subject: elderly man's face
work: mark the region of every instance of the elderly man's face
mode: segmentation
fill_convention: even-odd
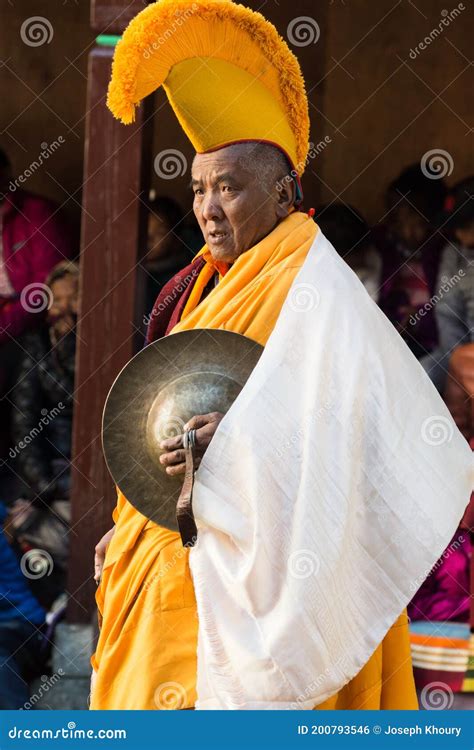
[[[195,155],[192,170],[192,182],[194,194],[194,211],[208,247],[215,260],[231,263],[271,232],[280,220],[288,215],[291,199],[286,201],[277,188],[277,180],[268,182],[259,178],[258,168],[252,169],[245,157],[246,145],[226,147],[215,152]]]

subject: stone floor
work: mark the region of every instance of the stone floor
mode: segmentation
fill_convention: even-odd
[[[89,700],[91,667],[90,658],[93,648],[93,625],[74,625],[66,623],[60,623],[57,627],[55,633],[55,643],[52,654],[50,674],[40,676],[31,686],[30,707],[36,709],[49,710],[74,710],[87,709]]]

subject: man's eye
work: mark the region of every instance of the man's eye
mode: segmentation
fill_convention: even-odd
[[[203,190],[200,188],[196,188],[194,191],[194,195],[197,196],[201,196],[203,194]]]
[[[232,186],[228,185],[223,185],[222,188],[223,191],[226,192],[234,192],[234,188]]]

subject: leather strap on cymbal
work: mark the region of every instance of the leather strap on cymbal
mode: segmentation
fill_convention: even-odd
[[[192,443],[188,440],[185,432],[184,446],[186,466],[184,481],[177,505],[176,512],[177,521],[182,541],[183,546],[188,547],[194,546],[197,538],[197,530],[192,507],[192,496],[194,480],[194,474],[197,468],[195,456]]]

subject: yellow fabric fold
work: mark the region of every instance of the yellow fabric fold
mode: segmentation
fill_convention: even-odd
[[[102,579],[96,598],[102,618],[102,628],[92,664],[97,673],[91,704],[92,709],[182,709],[194,707],[196,694],[197,611],[188,559],[188,550],[183,549],[179,535],[145,519],[119,491],[114,517],[117,529],[108,549]],[[309,251],[318,230],[313,220],[296,211],[290,215],[256,246],[241,255],[204,300],[200,296],[215,270],[209,261],[202,270],[194,287],[201,292],[191,296],[181,321],[172,332],[201,328],[224,329],[245,335],[264,345],[270,336],[290,288]],[[357,677],[321,708],[417,708],[409,648],[407,620],[404,613]]]
[[[213,260],[210,252],[206,246],[203,248],[196,257],[203,256],[206,261],[206,265],[204,266],[194,284],[189,297],[182,314],[182,319],[198,305],[203,295],[205,289],[207,285],[216,273],[219,275],[220,281],[229,269],[229,265],[222,262],[216,262]]]
[[[272,330],[293,280],[304,261],[317,232],[317,227],[312,219],[300,212],[293,212],[266,237],[251,249],[241,255],[211,293],[199,304],[193,299],[194,307],[190,304],[186,306],[182,320],[174,328],[172,333],[195,328],[215,328],[228,330],[245,335],[265,345]],[[206,265],[197,280],[198,285],[201,275],[206,279],[209,272]]]

